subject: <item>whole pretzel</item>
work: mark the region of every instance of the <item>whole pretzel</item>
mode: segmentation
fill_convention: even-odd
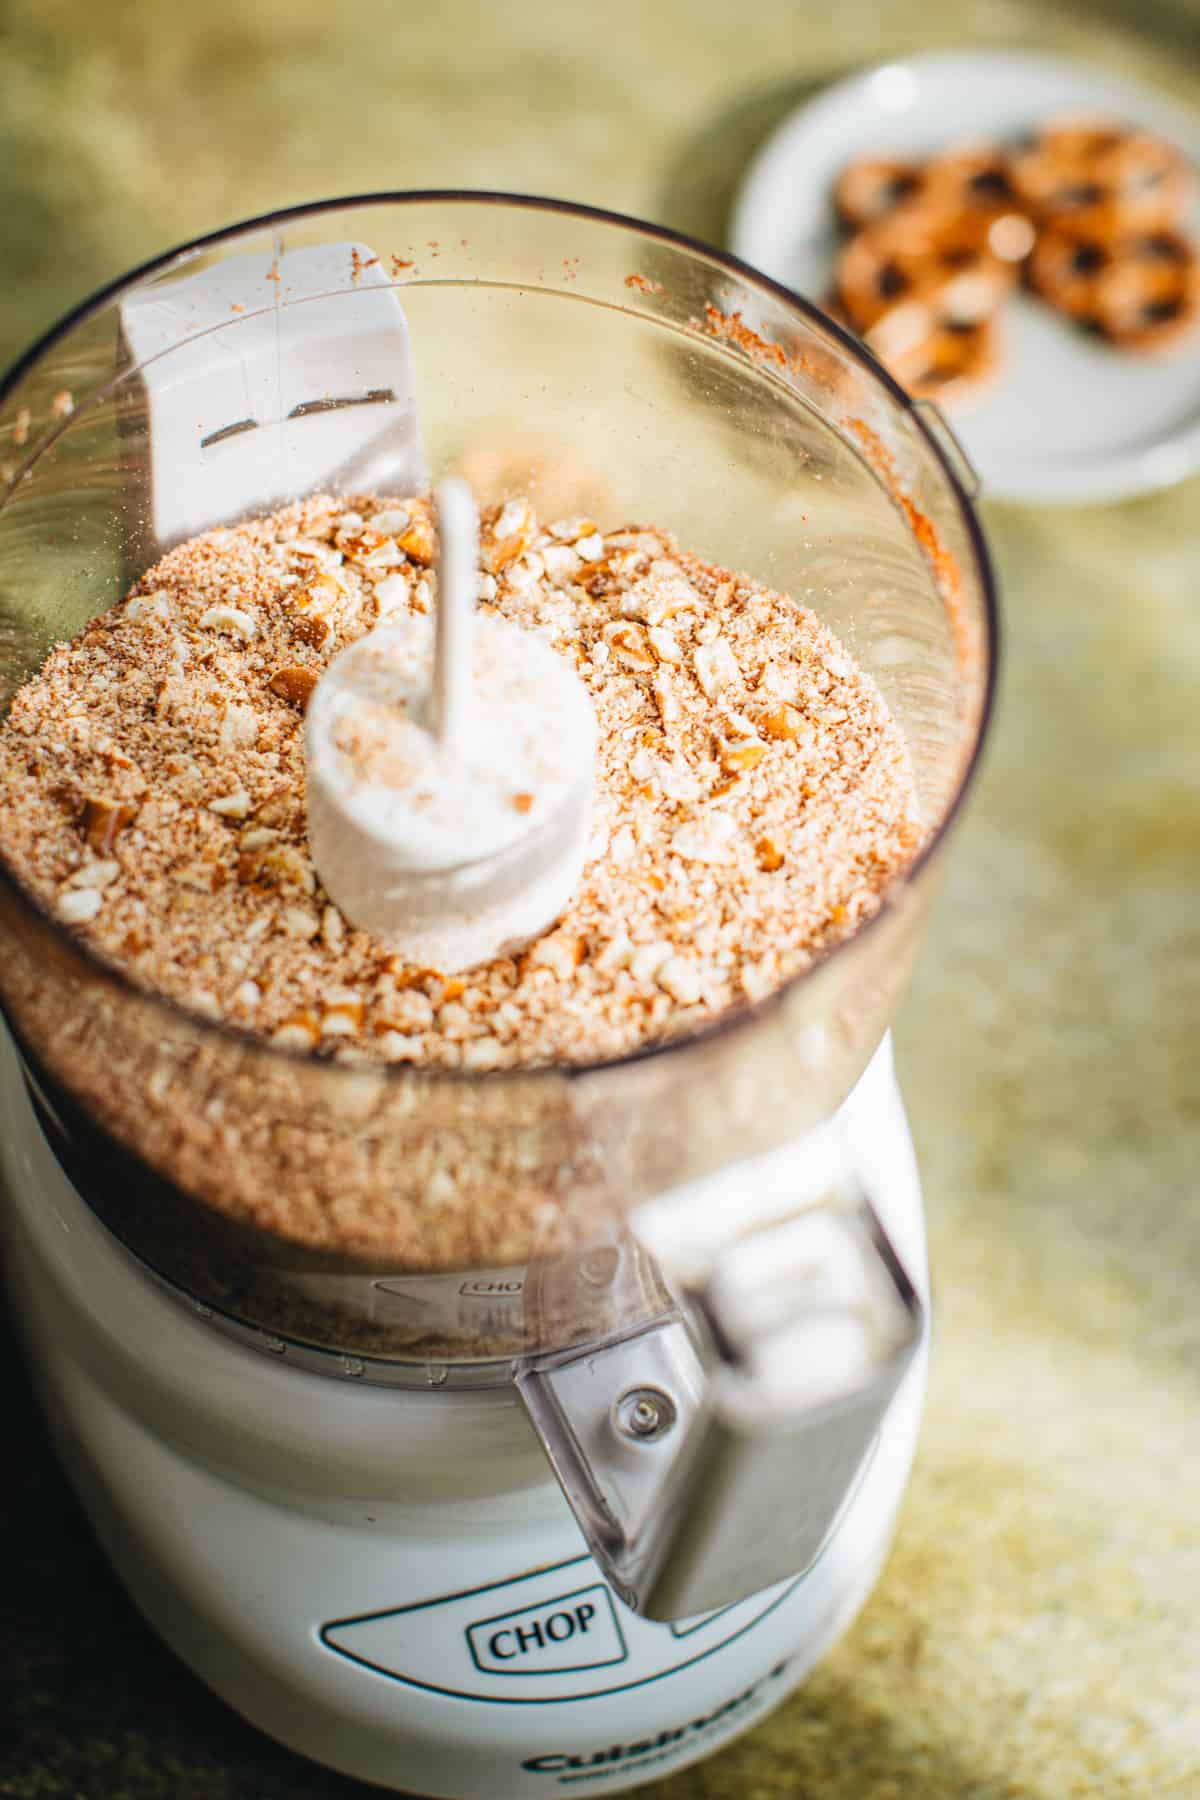
[[[876,222],[919,193],[922,177],[920,166],[914,163],[890,159],[870,158],[846,165],[835,184],[834,201],[839,220],[846,229],[853,231]]]
[[[1104,234],[1086,230],[1072,222],[1046,225],[1039,233],[1028,266],[1028,276],[1031,287],[1048,304],[1076,321],[1085,323],[1096,317],[1101,279],[1112,265],[1116,245],[1112,238]]]
[[[1017,210],[1019,205],[1012,184],[1006,155],[1000,147],[992,144],[975,144],[933,156],[923,165],[919,187],[919,204],[934,213],[940,212],[956,217],[965,214],[979,214],[989,218]]]
[[[1113,240],[1066,224],[1047,228],[1040,236],[1030,264],[1030,282],[1049,303],[1123,350],[1149,352],[1165,347],[1192,328],[1200,312],[1200,277],[1194,245],[1176,232],[1133,233]]]
[[[1192,184],[1184,158],[1172,146],[1153,134],[1099,118],[1050,122],[1011,157],[1009,167],[1014,192],[1042,221],[1070,221],[1084,229],[1108,231],[1151,230],[1176,224],[1188,202]]]
[[[928,307],[931,322],[973,323],[993,313],[1011,287],[1014,271],[991,252],[984,231],[971,219],[934,219],[923,211],[900,210],[877,225],[861,230],[842,247],[835,270],[836,296],[859,331],[866,330],[895,307],[917,303]]]
[[[1166,347],[1193,328],[1200,310],[1200,277],[1194,245],[1175,232],[1159,231],[1128,239],[1101,278],[1093,323],[1106,339],[1124,350],[1150,353]]]
[[[988,318],[972,324],[952,325],[938,324],[924,336],[915,337],[905,346],[884,351],[873,341],[877,334],[869,331],[864,338],[869,347],[876,349],[896,379],[914,396],[934,399],[946,405],[959,406],[972,397],[996,374],[1000,360],[996,320]]]

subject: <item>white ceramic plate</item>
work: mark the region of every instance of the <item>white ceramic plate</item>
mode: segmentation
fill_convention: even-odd
[[[1168,138],[1200,166],[1200,119],[1154,92],[1071,60],[1004,52],[932,54],[873,68],[830,87],[787,119],[756,158],[740,191],[731,235],[734,253],[819,304],[828,293],[837,236],[831,201],[833,181],[848,161],[869,154],[925,155],[966,139],[1015,137],[1055,113],[1104,113],[1148,128]],[[951,422],[983,481],[985,493],[1026,502],[1108,501],[1170,484],[1200,468],[1200,329],[1167,353],[1139,357],[1109,349],[1023,294],[1007,305],[1002,321],[1005,362],[1000,380],[970,409],[952,414]],[[1200,229],[1200,209],[1188,225]]]

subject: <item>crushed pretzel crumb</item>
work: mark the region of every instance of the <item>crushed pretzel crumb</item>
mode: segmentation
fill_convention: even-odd
[[[329,660],[379,622],[436,606],[435,533],[430,499],[356,495],[308,500],[176,546],[112,609],[51,655],[18,692],[0,728],[0,845],[17,878],[88,942],[146,986],[208,1017],[223,1017],[283,1049],[321,1056],[474,1071],[607,1059],[694,1029],[726,1009],[762,997],[868,918],[924,839],[907,752],[878,692],[812,612],[754,581],[683,552],[667,532],[641,523],[607,531],[584,515],[542,525],[523,494],[483,511],[478,586],[480,601],[546,639],[581,675],[596,711],[599,743],[590,859],[567,910],[538,942],[455,977],[406,965],[340,913],[323,890],[306,842],[303,710]],[[533,811],[536,795],[513,794],[516,811]]]

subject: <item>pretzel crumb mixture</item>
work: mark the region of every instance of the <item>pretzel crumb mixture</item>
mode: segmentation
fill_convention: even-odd
[[[539,525],[529,501],[515,497],[483,514],[478,603],[542,635],[580,671],[600,727],[593,839],[581,885],[555,927],[525,950],[452,977],[406,964],[330,905],[309,856],[305,824],[304,707],[330,658],[384,619],[437,607],[431,502],[362,496],[312,499],[181,544],[21,687],[0,730],[0,848],[16,877],[83,940],[142,984],[199,1013],[247,1028],[281,1046],[339,1058],[478,1070],[607,1059],[694,1029],[735,1004],[760,999],[870,917],[924,839],[906,747],[876,688],[811,612],[785,596],[684,553],[662,529],[634,526],[602,533],[588,518]]]

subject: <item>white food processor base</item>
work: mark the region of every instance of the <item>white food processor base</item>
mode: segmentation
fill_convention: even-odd
[[[781,1701],[846,1626],[870,1592],[884,1557],[914,1451],[925,1384],[926,1348],[916,1355],[855,1492],[816,1562],[800,1576],[716,1613],[675,1624],[650,1623],[625,1609],[604,1582],[555,1483],[512,1386],[476,1391],[398,1389],[326,1378],[234,1342],[162,1288],[117,1243],[75,1193],[41,1133],[7,1037],[0,1044],[0,1150],[10,1192],[7,1264],[12,1296],[61,1459],[115,1568],[149,1622],[204,1681],[256,1726],[314,1760],[381,1787],[456,1800],[522,1800],[549,1793],[612,1794],[704,1757]],[[919,1182],[887,1039],[845,1106],[859,1159],[886,1231],[925,1297],[925,1253]]]

